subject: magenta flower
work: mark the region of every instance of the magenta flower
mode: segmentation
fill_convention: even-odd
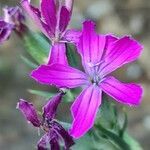
[[[70,150],[69,149],[74,143],[72,138],[68,133],[54,118],[56,114],[56,110],[58,106],[58,105],[61,101],[62,95],[64,94],[60,93],[52,98],[53,99],[49,100],[43,108],[43,110],[42,119],[38,117],[37,111],[36,110],[32,103],[27,102],[26,100],[22,100],[22,99],[18,102],[17,107],[23,114],[29,123],[30,123],[35,127],[43,129],[45,132],[45,133],[41,139],[39,141],[37,146],[38,148],[38,150],[47,150],[51,148],[53,150],[60,150],[60,142],[64,141],[62,142],[64,143],[64,147],[66,150]]]
[[[123,37],[119,39],[110,35],[97,35],[94,30],[95,23],[87,20],[84,24],[82,34],[79,41],[78,46],[78,51],[82,58],[82,62],[85,72],[83,72],[74,68],[60,64],[46,65],[42,65],[31,73],[32,77],[39,82],[45,84],[52,84],[62,88],[75,88],[83,85],[83,90],[79,96],[76,99],[71,108],[73,119],[72,129],[71,127],[70,133],[74,138],[78,138],[85,134],[93,125],[98,109],[101,104],[102,92],[103,91],[115,99],[117,102],[131,106],[135,106],[139,105],[141,101],[142,91],[141,86],[133,83],[123,83],[119,81],[113,77],[108,75],[110,73],[119,68],[123,65],[133,61],[137,59],[141,52],[142,47],[139,43],[128,36]]]
[[[24,9],[25,9],[35,22],[37,25],[41,30],[52,42],[52,47],[50,51],[49,59],[48,60],[48,64],[56,63],[67,64],[68,64],[66,54],[66,49],[65,42],[71,42],[75,43],[78,41],[80,34],[80,32],[76,30],[66,30],[67,27],[69,23],[71,17],[73,5],[73,0],[41,0],[40,7],[40,9],[34,7],[30,4],[30,0],[22,0],[21,4]]]

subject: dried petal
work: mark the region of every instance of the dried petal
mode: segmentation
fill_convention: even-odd
[[[59,142],[55,139],[53,139],[50,141],[51,149],[52,150],[60,150]]]
[[[74,145],[74,143],[73,139],[69,134],[60,124],[55,121],[53,121],[52,125],[53,123],[53,129],[57,131],[57,134],[58,132],[61,137],[61,139],[65,140],[64,141],[65,147],[67,150],[73,145]]]
[[[49,149],[54,150],[60,150],[59,141],[59,140],[58,136],[54,130],[51,130],[43,136],[42,137],[39,141],[37,146],[38,148],[38,150],[51,150]]]
[[[43,117],[49,120],[54,119],[54,116],[55,118],[57,108],[61,101],[63,95],[64,94],[60,93],[58,94],[53,97],[44,105],[43,110]]]
[[[38,150],[48,150],[50,148],[49,144],[51,139],[50,138],[48,134],[46,134],[42,136],[37,145]]]
[[[40,121],[37,114],[36,110],[32,103],[27,102],[26,100],[20,99],[20,100],[17,105],[17,107],[23,114],[27,120],[28,121],[34,125],[32,126],[39,127],[40,127]]]

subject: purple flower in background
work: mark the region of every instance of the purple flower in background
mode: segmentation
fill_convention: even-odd
[[[69,23],[71,17],[73,5],[73,0],[41,0],[40,7],[40,9],[39,9],[35,7],[30,4],[30,0],[22,0],[21,4],[22,6],[35,22],[36,24],[41,30],[52,42],[52,47],[50,51],[48,62],[48,64],[57,63],[65,64],[66,65],[68,64],[66,54],[66,48],[65,43],[67,42],[71,42],[75,43],[79,40],[80,32],[76,30],[66,30],[67,27]]]
[[[91,21],[85,21],[84,24],[82,34],[79,41],[78,46],[78,51],[82,58],[82,62],[85,72],[83,72],[74,68],[60,64],[46,65],[42,65],[31,73],[32,77],[39,82],[45,84],[52,84],[57,86],[61,88],[75,88],[83,85],[83,90],[79,96],[76,99],[71,108],[73,119],[72,129],[71,127],[70,133],[73,137],[78,138],[85,134],[93,125],[98,109],[101,104],[102,92],[103,91],[115,99],[117,102],[131,106],[135,106],[139,105],[141,101],[142,91],[141,86],[133,83],[123,83],[119,81],[113,77],[108,75],[115,70],[123,65],[133,61],[137,59],[141,52],[142,47],[139,43],[128,36],[123,37],[119,39],[110,35],[99,35],[94,32],[95,24]]]
[[[1,44],[9,38],[13,28],[13,25],[10,24],[1,19],[0,20],[0,44]]]
[[[23,32],[25,27],[26,26],[22,23],[25,21],[25,18],[23,14],[22,15],[22,10],[18,7],[6,7],[3,9],[4,13],[4,21],[13,25],[14,25],[14,29],[18,32]]]
[[[35,127],[37,127],[42,129],[46,132],[45,133],[39,141],[37,146],[38,148],[38,150],[47,150],[51,148],[53,150],[60,150],[60,142],[64,141],[63,142],[64,145],[63,145],[66,150],[70,150],[69,149],[74,143],[72,138],[68,133],[54,118],[55,117],[57,108],[60,102],[63,95],[61,92],[60,94],[59,94],[55,96],[47,102],[43,108],[43,110],[42,119],[38,117],[37,111],[36,110],[32,103],[27,102],[26,100],[22,100],[22,99],[18,102],[17,107],[23,114],[29,123],[30,123]]]
[[[0,43],[1,43],[7,40],[11,34],[11,33],[14,29],[17,33],[17,34],[21,36],[24,31],[25,33],[26,27],[23,23],[25,19],[20,8],[18,7],[5,7],[3,10],[4,14],[3,18],[0,19]]]

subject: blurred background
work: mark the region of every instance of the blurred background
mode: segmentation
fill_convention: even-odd
[[[127,108],[129,120],[128,130],[131,135],[139,141],[142,146],[144,150],[150,150],[150,81],[150,0],[81,0],[75,0],[75,4],[74,9],[72,20],[69,27],[79,28],[80,29],[84,20],[88,18],[94,20],[97,24],[97,31],[101,33],[113,33],[118,36],[122,36],[125,34],[132,35],[136,39],[141,42],[144,46],[144,50],[139,60],[129,65],[127,65],[115,72],[116,76],[123,81],[129,82],[132,81],[142,84],[144,90],[144,94],[142,104],[137,108]],[[35,147],[37,139],[39,138],[35,129],[28,125],[18,110],[16,110],[16,104],[20,98],[35,101],[37,105],[42,98],[30,94],[26,89],[44,88],[48,87],[40,86],[31,79],[30,79],[28,75],[31,70],[24,64],[20,58],[20,56],[24,54],[24,49],[19,38],[14,34],[13,34],[9,40],[2,45],[0,45],[0,150],[31,150]],[[2,16],[2,7],[7,5],[10,6],[14,6],[19,5],[19,1],[15,0],[0,0],[0,16]],[[27,16],[28,23],[32,29],[35,29],[34,25]]]

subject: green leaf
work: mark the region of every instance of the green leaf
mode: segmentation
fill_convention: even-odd
[[[101,134],[105,135],[108,139],[108,141],[109,139],[111,143],[112,142],[117,146],[121,149],[119,150],[132,150],[126,141],[125,141],[115,133],[110,130],[109,130],[105,128],[99,124],[97,124],[95,125],[96,129],[98,129]]]
[[[67,54],[68,61],[70,66],[75,67],[77,67],[79,64],[79,59],[76,51],[75,50],[75,46],[74,46],[70,44],[66,44]]]
[[[55,93],[52,93],[44,91],[35,90],[29,89],[28,91],[32,94],[44,97],[44,98],[49,99],[55,95]]]
[[[125,131],[124,135],[123,139],[124,137],[124,142],[125,140],[127,144],[128,143],[129,146],[130,144],[131,150],[143,150],[139,143],[134,139],[126,132]]]
[[[103,138],[99,138],[99,139],[97,142],[95,139],[93,136],[94,135],[87,134],[86,135],[82,137],[78,140],[75,141],[75,145],[71,148],[74,150],[118,150],[113,144],[109,142],[110,141]]]
[[[94,145],[92,141],[91,142],[91,138],[87,133],[85,136],[75,141],[75,145],[71,148],[74,150],[94,150]]]
[[[114,129],[119,131],[120,129],[118,123],[117,109],[116,108],[114,104],[114,102],[113,104],[110,100],[106,100],[108,99],[104,97],[104,99],[102,103],[100,111],[98,113],[96,122],[97,122],[98,125],[99,123],[106,128],[106,127],[110,129]]]
[[[34,69],[38,67],[39,66],[27,58],[23,56],[21,56],[21,58],[25,64],[26,64],[30,67]]]
[[[24,37],[25,50],[30,54],[28,55],[31,55],[34,60],[39,64],[45,63],[48,57],[50,48],[50,44],[48,42],[44,37],[43,35],[42,37],[42,34],[31,32],[25,36]]]

